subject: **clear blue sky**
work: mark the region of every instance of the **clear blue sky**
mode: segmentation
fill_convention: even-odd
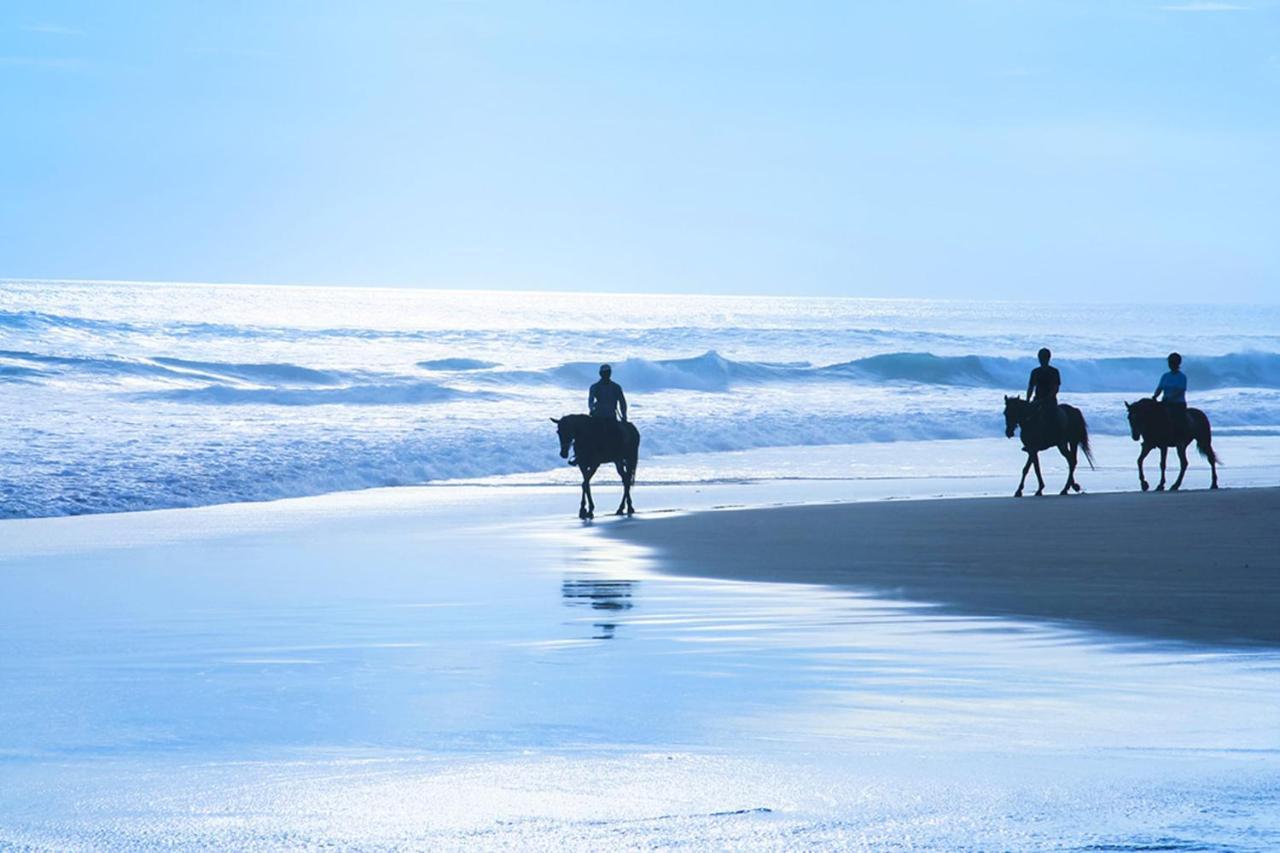
[[[7,0],[0,13],[0,276],[692,292],[1122,299],[1280,300],[1280,9],[1275,1],[981,0],[970,2],[359,2]]]

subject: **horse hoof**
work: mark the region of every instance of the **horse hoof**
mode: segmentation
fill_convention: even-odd
[[[1142,492],[1148,491],[1150,487],[1148,482],[1144,480],[1140,482]]]
[[[634,515],[635,511],[633,508],[628,508],[626,512],[626,516],[630,517]],[[1216,488],[1216,486],[1213,487]]]
[[[1035,492],[1035,496],[1043,496],[1043,488],[1039,489]]]
[[[1217,490],[1220,486],[1215,482],[1215,483],[1211,484],[1210,489],[1213,490]]]
[[[624,510],[620,509],[614,513],[615,516],[619,516],[619,517],[624,515]]]
[[[1156,487],[1156,492],[1161,492],[1165,490],[1165,484],[1161,484]]]
[[[1064,489],[1058,494],[1061,496],[1065,496],[1069,494],[1069,489],[1064,487]]]
[[[1073,483],[1072,488],[1075,492],[1079,493],[1082,491],[1082,487],[1077,483]]]
[[[1023,489],[1019,489],[1014,493],[1014,497],[1022,497],[1023,495]]]
[[[1180,490],[1180,486],[1176,485],[1174,485],[1170,487],[1169,491],[1173,492],[1178,491]]]

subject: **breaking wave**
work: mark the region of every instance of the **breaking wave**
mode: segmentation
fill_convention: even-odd
[[[614,374],[627,388],[646,391],[678,390],[725,391],[741,385],[792,381],[851,381],[866,384],[909,383],[948,386],[1017,390],[1025,387],[1031,364],[1028,360],[984,355],[941,356],[926,352],[894,352],[821,367],[802,362],[781,363],[734,361],[710,351],[698,357],[676,359],[652,360],[636,358],[614,363]],[[1064,391],[1134,393],[1149,392],[1166,367],[1163,358],[1116,357],[1084,360],[1064,359],[1055,362],[1064,375]],[[1280,354],[1243,352],[1202,358],[1188,357],[1186,370],[1193,388],[1202,390],[1235,387],[1280,388]],[[598,363],[574,362],[541,371],[498,371],[485,375],[484,380],[495,384],[541,382],[568,387],[584,386],[595,380]]]

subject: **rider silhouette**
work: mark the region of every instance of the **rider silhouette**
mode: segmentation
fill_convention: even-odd
[[[1169,371],[1163,374],[1151,399],[1158,400],[1162,393],[1164,397],[1163,404],[1175,433],[1184,433],[1190,431],[1186,400],[1187,378],[1180,370],[1182,358],[1178,352],[1169,353],[1167,360]]]
[[[602,364],[599,369],[600,380],[589,388],[588,409],[591,418],[602,425],[606,422],[614,424],[613,429],[601,432],[611,433],[611,441],[621,441],[623,436],[619,419],[625,423],[627,419],[627,402],[622,387],[611,380],[612,369],[609,364]]]
[[[1026,397],[1029,401],[1033,400],[1038,405],[1040,424],[1044,435],[1049,438],[1055,438],[1058,431],[1058,407],[1057,394],[1061,384],[1061,378],[1058,370],[1050,365],[1051,351],[1047,348],[1041,348],[1038,353],[1040,365],[1032,370],[1029,377]]]
[[[612,367],[608,364],[602,364],[599,369],[600,380],[592,385],[589,390],[588,409],[590,415],[595,418],[605,418],[615,421],[620,420],[625,422],[627,418],[627,402],[622,387],[611,380]]]

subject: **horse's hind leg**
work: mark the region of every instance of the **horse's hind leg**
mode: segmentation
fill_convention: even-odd
[[[1144,443],[1137,460],[1137,464],[1141,489],[1145,493],[1149,488],[1149,483],[1145,478],[1143,464],[1146,457],[1152,449],[1151,445]]]
[[[635,512],[631,496],[631,491],[635,481],[635,475],[638,463],[638,459],[634,457],[628,460],[627,467],[627,475],[624,487],[624,500],[627,506],[627,515],[631,515]]]
[[[1188,458],[1186,452],[1186,446],[1179,444],[1176,449],[1180,465],[1180,470],[1177,478],[1170,488],[1171,491],[1179,490],[1185,476],[1188,466]]]
[[[1068,476],[1060,495],[1067,495],[1072,488],[1076,491],[1080,491],[1080,487],[1075,481],[1074,475],[1077,464],[1077,459],[1076,446],[1064,444],[1059,446],[1059,450],[1068,463]]]
[[[1162,446],[1160,449],[1160,464],[1161,476],[1160,481],[1156,488],[1156,491],[1162,491],[1165,489],[1166,479],[1167,457],[1168,448]]]
[[[1219,488],[1216,470],[1216,459],[1210,456],[1211,476],[1211,489],[1217,489]]]
[[[623,486],[623,497],[614,515],[620,516],[624,514],[626,508],[629,492],[629,479],[626,467],[623,461],[616,461],[615,466]]]
[[[1028,473],[1032,466],[1032,457],[1029,452],[1027,455],[1027,460],[1022,471],[1020,482],[1014,496],[1019,497],[1023,496],[1025,481]]]

